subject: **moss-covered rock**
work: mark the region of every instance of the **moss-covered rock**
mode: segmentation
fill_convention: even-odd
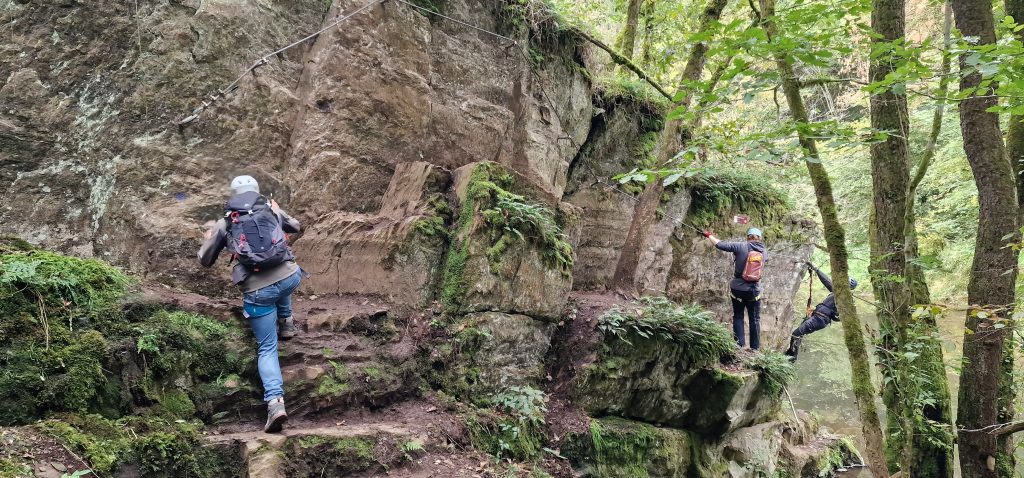
[[[466,315],[448,328],[453,335],[451,342],[440,345],[432,351],[431,358],[434,371],[426,376],[434,387],[469,403],[486,404],[490,396],[511,387],[539,385],[545,374],[544,362],[555,326],[550,323],[533,319],[528,316],[491,312]]]
[[[597,326],[603,336],[592,361],[575,376],[573,397],[592,416],[615,415],[687,429],[709,439],[717,439],[731,430],[758,422],[771,414],[778,405],[778,395],[763,393],[758,373],[746,369],[726,370],[718,365],[723,358],[731,355],[735,347],[730,333],[697,306],[679,306],[662,299],[648,299],[646,303],[633,306],[631,312],[613,308],[599,318]]]
[[[227,376],[235,376],[238,390],[255,375],[253,346],[240,326],[185,312],[167,312],[149,304],[124,303],[130,279],[115,268],[98,261],[63,256],[46,251],[32,250],[0,255],[0,315],[0,424],[26,423],[54,412],[98,412],[112,419],[144,409],[173,418],[190,419],[198,415],[208,420],[228,402],[219,393],[231,394],[235,392],[211,387]]]
[[[108,475],[118,470],[130,468],[145,476],[162,477],[190,476],[199,477],[245,477],[244,465],[238,457],[236,451],[201,446],[201,423],[180,420],[172,421],[155,416],[137,416],[116,420],[109,420],[97,415],[69,415],[40,422],[36,426],[40,431],[57,439],[80,456],[98,473]]]
[[[611,417],[590,420],[589,433],[572,434],[568,437],[561,451],[572,463],[575,470],[583,476],[607,478],[638,478],[647,477],[667,478],[688,476],[693,464],[693,449],[694,441],[686,430],[657,427],[646,423]]]
[[[468,165],[455,172],[454,188],[460,204],[456,226],[452,232],[442,283],[441,299],[448,310],[457,314],[485,311],[497,311],[522,314],[538,318],[555,319],[563,312],[571,286],[571,271],[574,259],[573,242],[578,226],[577,214],[571,206],[566,205],[555,208],[541,202],[542,193],[524,186],[510,171],[494,163],[485,162]]]

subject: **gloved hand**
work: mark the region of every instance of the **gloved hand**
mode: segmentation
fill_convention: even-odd
[[[710,238],[713,234],[714,233],[710,230],[704,230],[702,233],[702,235],[706,238]]]

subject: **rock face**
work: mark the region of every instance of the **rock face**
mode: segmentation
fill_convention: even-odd
[[[497,39],[448,22],[435,21],[402,4],[375,5],[336,28],[273,58],[195,122],[180,130],[170,125],[262,55],[356,8],[346,2],[213,2],[174,2],[128,8],[116,2],[63,5],[33,1],[8,3],[0,14],[13,39],[0,50],[0,101],[10,106],[0,113],[0,176],[6,185],[0,217],[9,231],[40,245],[125,265],[148,278],[207,292],[226,289],[227,267],[201,272],[192,259],[205,223],[219,217],[229,177],[246,171],[309,228],[294,242],[299,261],[311,275],[308,292],[371,294],[414,307],[427,304],[438,290],[446,246],[445,232],[458,218],[438,214],[437,204],[458,207],[447,179],[457,168],[490,160],[511,170],[536,199],[570,218],[566,236],[580,237],[570,282],[578,290],[605,289],[633,214],[634,196],[609,186],[610,177],[638,165],[650,151],[661,123],[659,107],[597,91],[584,72],[591,54],[572,33],[544,21],[523,22],[504,2],[444,1],[445,13],[484,28],[530,41],[540,60],[528,61]],[[726,257],[702,248],[678,223],[689,218],[693,191],[685,186],[674,193],[644,243],[639,284],[643,292],[703,303],[727,318]],[[526,277],[535,271],[546,276],[538,290],[523,292],[522,283],[489,282],[484,274],[467,301],[473,311],[498,310],[550,317],[559,315],[566,288],[527,251],[511,247],[503,273]],[[798,270],[778,260],[769,271],[763,327],[769,345],[780,346],[791,315],[788,305]],[[802,257],[810,251],[806,245],[787,246],[769,237],[769,248]]]

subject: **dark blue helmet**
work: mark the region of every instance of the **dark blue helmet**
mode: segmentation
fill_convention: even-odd
[[[850,278],[849,283],[850,281],[850,286],[851,290],[853,290],[857,288],[858,284],[857,280]]]

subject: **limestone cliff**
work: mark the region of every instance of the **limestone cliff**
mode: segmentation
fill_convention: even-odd
[[[52,412],[102,412],[109,417],[134,416],[154,410],[216,426],[210,441],[227,456],[246,455],[243,476],[311,476],[317,471],[375,473],[427,455],[438,458],[432,472],[473,470],[479,452],[516,461],[563,476],[753,476],[778,469],[813,477],[850,456],[805,416],[781,418],[778,394],[736,356],[726,331],[730,261],[680,224],[684,221],[737,237],[743,232],[727,218],[742,212],[765,226],[770,251],[783,255],[769,263],[762,341],[777,350],[788,335],[800,269],[792,261],[810,255],[813,226],[788,215],[785,201],[748,178],[712,173],[671,187],[641,257],[644,294],[704,306],[711,314],[663,309],[669,335],[603,328],[608,318],[642,324],[647,306],[620,301],[605,292],[636,203],[629,191],[610,188],[611,177],[644,162],[663,113],[657,106],[609,93],[593,83],[588,69],[603,61],[541,5],[517,1],[446,0],[430,3],[448,15],[516,39],[530,54],[522,56],[507,42],[422,13],[400,2],[385,2],[269,62],[196,122],[180,130],[171,124],[263,55],[364,4],[345,1],[191,0],[144,2],[0,0],[0,17],[8,34],[0,47],[0,169],[3,231],[45,248],[108,261],[132,271],[146,283],[149,299],[129,298],[124,310],[146,310],[129,330],[91,326],[128,344],[95,380],[112,385],[103,403],[45,404],[17,395],[32,412],[0,412],[3,423],[20,424]],[[236,332],[244,329],[233,313],[225,266],[202,271],[193,260],[205,225],[219,216],[229,178],[248,172],[306,227],[293,241],[298,261],[310,274],[296,308],[304,334],[281,349],[289,401],[300,424],[291,434],[270,438],[244,431],[260,412],[254,372],[239,361],[218,377],[190,362],[152,375],[145,334],[161,320],[149,308],[183,309],[213,316]],[[696,361],[686,331],[700,328],[719,340]],[[212,339],[234,348],[243,342],[221,335]],[[18,313],[31,316],[31,296]],[[819,459],[826,449],[837,463]]]

